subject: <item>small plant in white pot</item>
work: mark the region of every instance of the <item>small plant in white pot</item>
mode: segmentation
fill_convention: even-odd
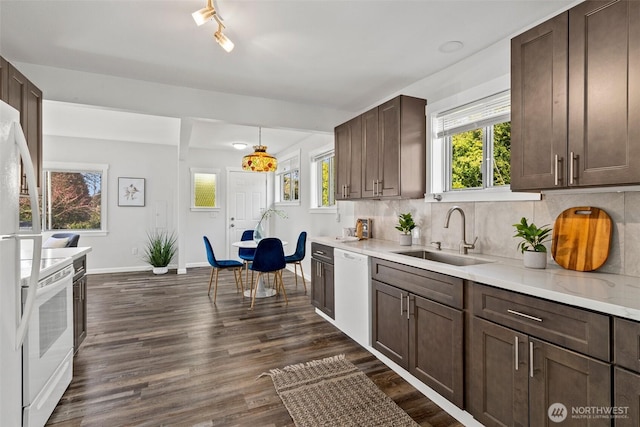
[[[177,239],[175,235],[166,231],[155,231],[147,234],[148,238],[144,254],[144,260],[153,266],[153,274],[165,274],[168,270],[168,266],[175,254],[177,249],[176,246]]]
[[[398,223],[395,228],[401,232],[399,239],[399,244],[402,246],[411,246],[412,242],[412,237],[411,232],[416,226],[411,213],[405,213],[399,215]]]
[[[544,244],[549,238],[549,234],[553,230],[546,225],[539,227],[532,223],[528,224],[527,218],[523,217],[520,222],[513,225],[516,229],[516,233],[513,237],[521,238],[523,240],[518,244],[518,248],[524,255],[523,263],[525,267],[542,269],[546,268],[547,262],[547,250]]]

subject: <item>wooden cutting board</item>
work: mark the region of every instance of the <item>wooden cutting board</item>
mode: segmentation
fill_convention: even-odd
[[[579,271],[592,271],[601,267],[608,259],[612,228],[612,222],[610,217],[604,210],[593,207],[574,207],[565,210],[557,218],[553,227],[552,246],[552,256],[557,263],[567,269]]]

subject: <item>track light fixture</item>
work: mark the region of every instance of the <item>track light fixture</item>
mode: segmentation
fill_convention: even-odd
[[[234,48],[234,44],[227,36],[222,33],[222,29],[226,27],[218,20],[217,16],[214,16],[218,24],[218,29],[214,35],[214,37],[218,44],[227,52],[231,52]]]
[[[197,25],[200,26],[204,24],[209,20],[214,19],[218,25],[218,30],[213,34],[216,41],[226,52],[230,52],[234,49],[234,44],[222,31],[225,27],[220,17],[217,13],[212,3],[212,0],[207,0],[207,6],[193,13],[192,16]]]
[[[193,13],[192,16],[198,26],[200,26],[207,22],[208,20],[212,19],[216,12],[212,4],[212,0],[207,0],[207,6]]]

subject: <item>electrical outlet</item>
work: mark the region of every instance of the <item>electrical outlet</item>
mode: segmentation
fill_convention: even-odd
[[[136,247],[132,247],[131,250],[131,254],[133,255],[137,255],[138,253],[138,248]]]

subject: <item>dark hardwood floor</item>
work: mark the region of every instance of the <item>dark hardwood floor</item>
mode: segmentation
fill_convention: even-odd
[[[289,426],[293,424],[269,377],[258,378],[259,374],[270,369],[343,353],[416,421],[423,426],[462,426],[458,422],[348,337],[316,314],[300,282],[296,290],[293,273],[285,272],[284,276],[289,302],[287,307],[281,297],[257,300],[254,311],[249,311],[250,300],[237,295],[231,272],[221,272],[217,304],[206,294],[210,268],[193,268],[186,275],[139,273],[92,275],[88,276],[88,335],[75,358],[73,381],[46,425],[53,426],[150,426],[169,425],[192,426]]]

